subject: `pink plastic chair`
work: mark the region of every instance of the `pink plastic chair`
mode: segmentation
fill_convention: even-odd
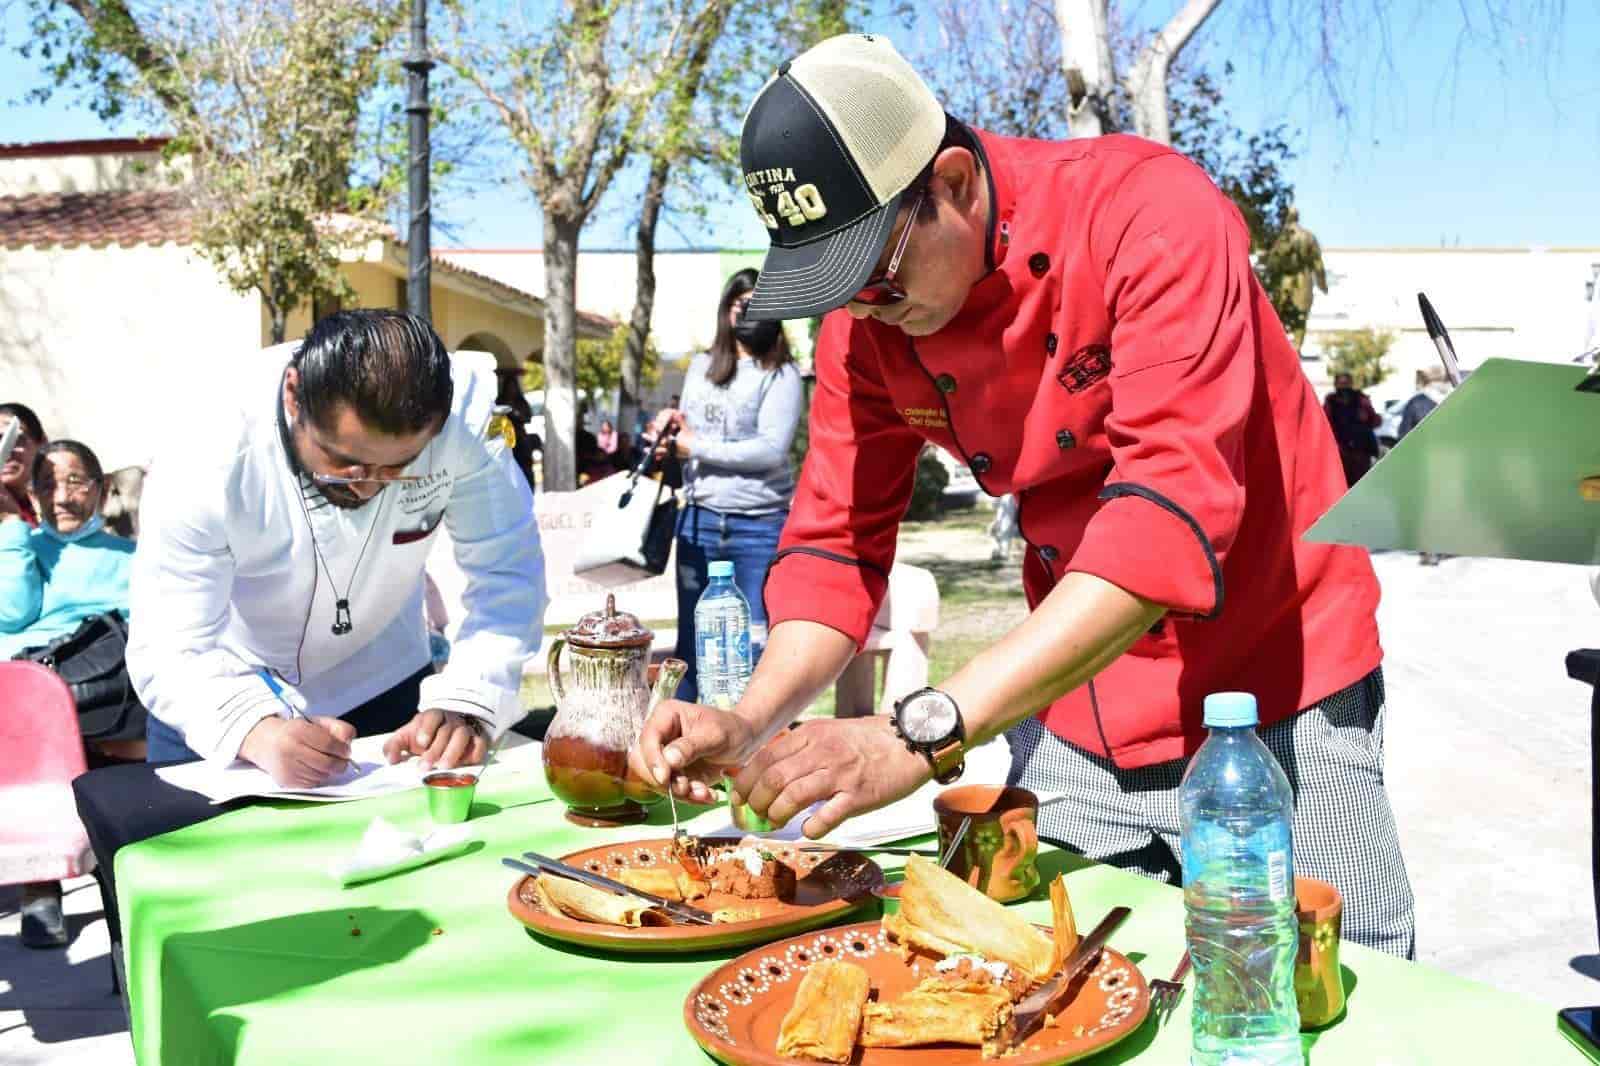
[[[0,811],[8,812],[0,822],[0,884],[59,881],[93,871],[95,858],[76,809],[71,781],[87,770],[74,699],[66,683],[50,669],[31,662],[0,661]]]

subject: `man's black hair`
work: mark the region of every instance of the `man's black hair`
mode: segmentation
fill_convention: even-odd
[[[319,428],[331,431],[338,406],[348,404],[365,427],[392,436],[411,435],[433,427],[449,415],[453,396],[449,357],[440,338],[426,321],[407,312],[385,309],[336,311],[315,323],[293,358],[300,375],[299,399],[305,417]]]
[[[21,423],[23,429],[33,443],[37,445],[45,442],[47,438],[37,415],[31,408],[24,404],[17,402],[0,403],[0,413],[10,414]]]

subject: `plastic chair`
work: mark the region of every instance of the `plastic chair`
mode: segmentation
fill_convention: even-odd
[[[50,669],[32,662],[0,661],[0,809],[9,813],[0,823],[0,884],[60,881],[94,871],[96,861],[78,812],[70,782],[87,770],[74,699],[66,683]]]

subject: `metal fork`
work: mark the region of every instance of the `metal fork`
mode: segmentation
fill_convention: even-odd
[[[1191,962],[1190,953],[1186,950],[1169,980],[1154,979],[1150,981],[1151,997],[1151,1014],[1156,1020],[1157,1027],[1162,1026],[1182,996],[1185,987],[1183,981]]]

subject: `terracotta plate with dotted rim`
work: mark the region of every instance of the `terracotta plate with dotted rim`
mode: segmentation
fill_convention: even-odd
[[[882,869],[858,852],[808,853],[778,842],[766,842],[765,849],[797,871],[795,899],[790,903],[777,900],[747,900],[716,893],[691,904],[707,911],[728,907],[759,910],[759,916],[748,921],[710,925],[680,924],[661,927],[627,928],[549,914],[538,904],[531,890],[531,877],[520,878],[508,893],[508,908],[514,917],[536,933],[558,941],[627,953],[665,953],[701,951],[763,943],[844,920],[879,904],[875,894],[885,883]],[[558,858],[567,864],[613,878],[624,868],[667,864],[670,838],[612,844],[573,852]]]
[[[721,1062],[735,1066],[817,1066],[808,1060],[779,1057],[775,1051],[779,1029],[804,972],[819,958],[840,958],[866,968],[876,1000],[893,1001],[933,972],[934,959],[919,955],[908,963],[875,921],[795,937],[755,949],[718,967],[691,991],[685,1003],[686,1027],[705,1051]],[[995,1060],[1009,1066],[1058,1066],[1102,1051],[1133,1033],[1149,1014],[1149,988],[1139,969],[1120,953],[1107,948],[1058,1017],[1058,1024],[1040,1028],[1011,1055]],[[851,1066],[982,1066],[981,1048],[944,1044],[912,1048],[856,1048]]]

